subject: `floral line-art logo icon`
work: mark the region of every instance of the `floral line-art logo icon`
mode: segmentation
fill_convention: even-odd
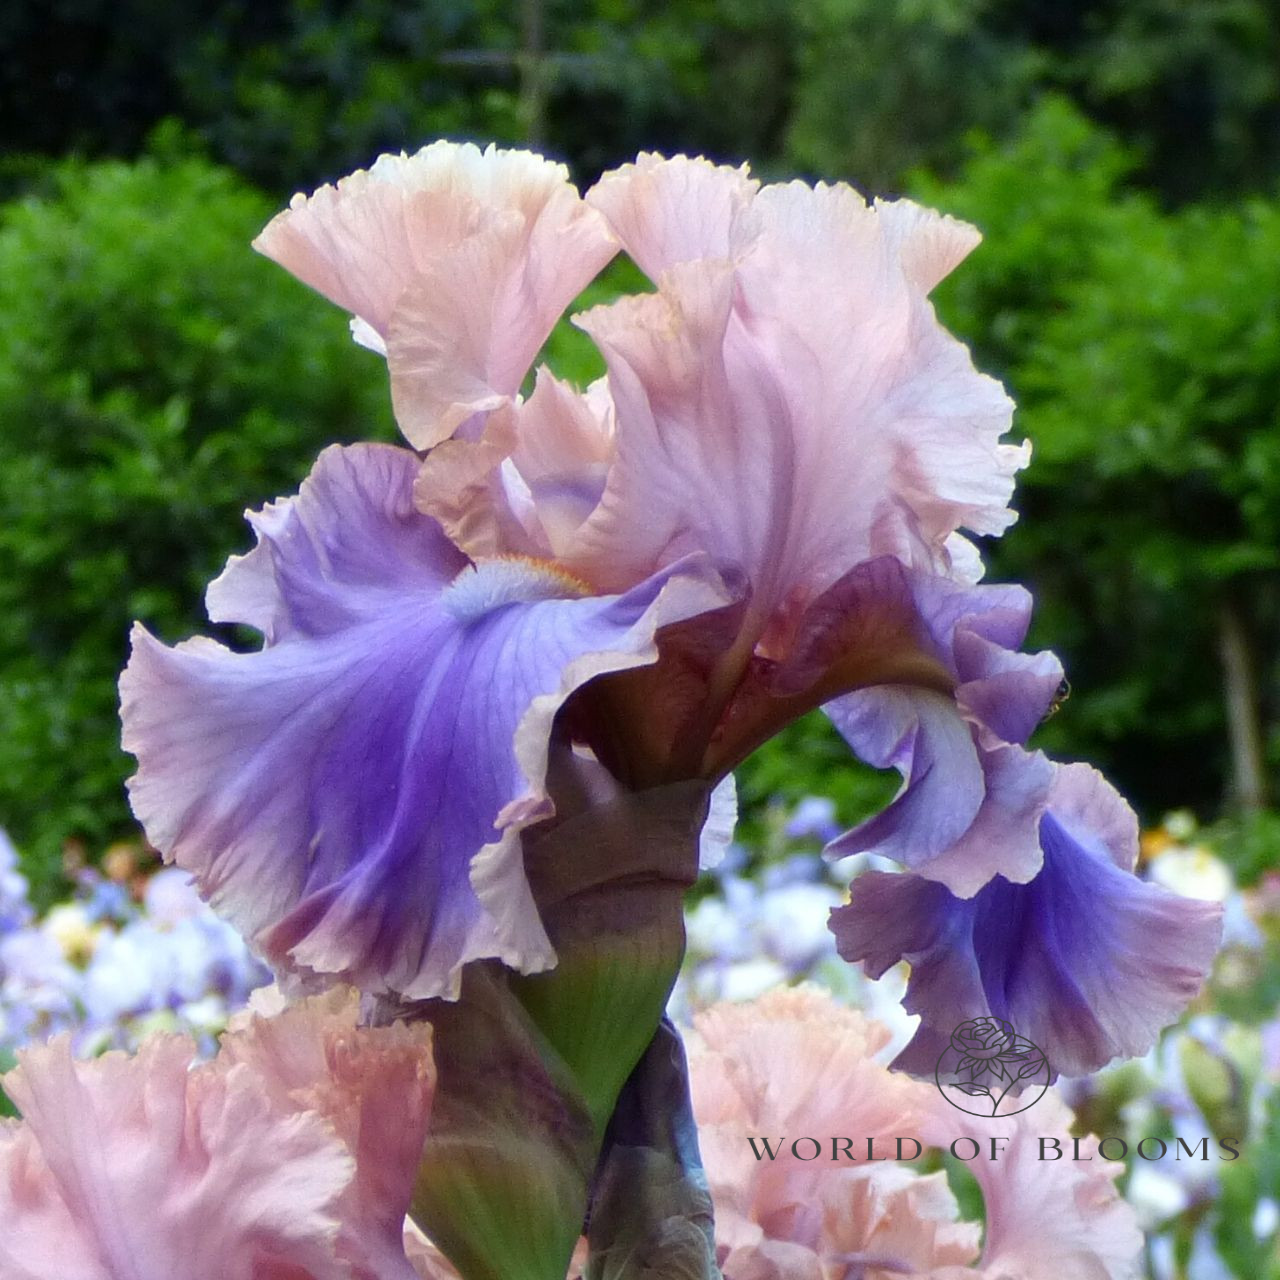
[[[969,1114],[987,1117],[1010,1116],[1026,1110],[1041,1098],[1050,1081],[1051,1069],[1043,1052],[1005,1020],[988,1016],[964,1021],[953,1031],[950,1042],[939,1058],[935,1070],[935,1080],[940,1093],[951,1105]]]

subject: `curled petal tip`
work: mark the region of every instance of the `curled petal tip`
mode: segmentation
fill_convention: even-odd
[[[1002,1017],[1042,1049],[1055,1074],[1086,1075],[1115,1058],[1141,1055],[1197,994],[1213,961],[1221,936],[1221,904],[1183,899],[1130,873],[1125,852],[1109,842],[1129,824],[1121,813],[1128,808],[1096,772],[1070,767],[1055,794],[1074,807],[1069,828],[1051,802],[1039,825],[1044,868],[1024,885],[997,878],[966,900],[955,896],[944,886],[909,874],[865,873],[852,884],[850,904],[831,914],[840,954],[877,976],[902,959],[913,966],[903,1007],[923,1017],[919,1031],[895,1064],[914,1074],[931,1073],[954,1025],[968,1018]],[[1080,827],[1080,814],[1094,814],[1102,824],[1093,830]]]
[[[603,217],[581,200],[564,166],[529,152],[440,141],[412,155],[383,155],[373,166],[291,202],[254,241],[254,247],[354,316],[356,340],[387,355],[397,418],[407,438],[421,449],[439,443],[477,414],[486,414],[510,400],[563,309],[618,250]]]

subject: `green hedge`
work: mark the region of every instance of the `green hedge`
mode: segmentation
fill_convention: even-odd
[[[328,441],[391,435],[382,362],[352,344],[341,314],[249,249],[249,241],[274,211],[267,199],[230,173],[196,158],[135,163],[61,163],[41,176],[27,196],[0,209],[0,564],[0,820],[29,858],[38,882],[47,884],[68,835],[107,840],[129,821],[121,785],[131,763],[120,751],[115,687],[133,617],[171,640],[201,627],[203,588],[228,554],[248,544],[242,509],[294,489],[317,451]]]

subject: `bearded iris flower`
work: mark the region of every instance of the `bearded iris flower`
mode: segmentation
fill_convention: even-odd
[[[1007,504],[1028,447],[1003,443],[1012,405],[936,320],[927,294],[978,242],[974,229],[905,201],[867,204],[847,186],[759,185],[743,170],[644,155],[578,196],[562,167],[527,154],[438,143],[296,200],[260,236],[257,247],[352,313],[356,337],[386,355],[397,418],[412,449],[368,445],[326,451],[299,493],[250,517],[259,541],[209,588],[210,617],[257,627],[265,646],[243,655],[200,639],[168,650],[140,629],[122,685],[125,744],[140,760],[130,794],[150,837],[278,967],[412,998],[456,995],[463,965],[488,956],[528,973],[555,965],[521,861],[519,833],[554,811],[545,773],[552,739],[566,740],[632,790],[689,778],[713,783],[794,716],[822,704],[859,756],[903,773],[904,789],[884,812],[833,842],[833,855],[870,850],[899,860],[914,876],[882,892],[902,930],[921,929],[933,903],[979,904],[994,919],[1030,894],[1047,926],[1090,894],[1147,900],[1158,891],[1117,878],[1130,867],[1074,855],[1049,805],[1059,774],[1026,740],[1052,705],[1062,674],[1053,655],[1020,653],[1031,604],[1022,588],[983,585],[971,534],[999,534],[1014,518]],[[1080,1017],[1047,1037],[1046,1052],[1083,1070],[1143,1045],[1186,996],[1212,945],[1210,917],[1161,894],[1159,910],[1133,916],[1136,931],[1186,918],[1169,964],[1148,980],[1151,1014],[1132,1035],[1088,1040]],[[609,377],[580,393],[541,367],[529,396],[519,394],[534,357],[566,304],[621,247],[657,286],[576,318],[604,351]],[[1070,981],[1073,965],[1098,965],[1118,936],[1100,931],[1083,954],[1060,929],[1059,968],[1036,997],[1052,1008],[1065,989],[1084,1011],[1104,993]],[[999,1011],[990,983],[944,1011],[917,997],[924,1020]],[[857,900],[836,926],[845,941],[859,921]],[[1002,961],[1019,972],[1026,948]],[[871,942],[843,942],[860,959]]]
[[[1009,1016],[1062,1070],[1089,1071],[1117,1053],[1140,1053],[1195,990],[1217,943],[1217,915],[1138,881],[1114,837],[1129,810],[1109,789],[1027,747],[1063,680],[1053,654],[1022,652],[1032,601],[1020,587],[984,585],[973,536],[1001,534],[1028,446],[1005,443],[1012,403],[937,321],[927,295],[978,243],[974,229],[905,201],[867,203],[847,186],[760,185],[743,169],[644,155],[579,196],[562,167],[524,153],[438,143],[296,200],[265,229],[256,246],[351,314],[354,337],[386,358],[395,413],[408,445],[327,449],[298,493],[249,516],[258,541],[209,587],[210,618],[257,628],[263,648],[242,654],[201,638],[168,649],[139,627],[121,687],[125,746],[139,758],[131,800],[151,839],[281,972],[312,985],[346,981],[397,1007],[444,998],[484,1006],[496,971],[530,976],[564,968],[565,908],[564,855],[534,855],[540,835],[584,811],[653,815],[672,796],[671,831],[712,810],[705,837],[721,831],[731,769],[789,721],[822,706],[861,759],[902,773],[903,789],[883,812],[831,842],[833,857],[867,850],[898,860],[904,872],[864,876],[833,920],[843,954],[879,972],[904,956],[916,965],[907,1002],[922,1026],[899,1064],[918,1072],[958,1020]],[[655,287],[574,318],[603,352],[608,376],[580,391],[531,364],[566,305],[620,249]],[[633,833],[640,864],[614,839],[582,839],[576,884],[630,886],[662,839]],[[581,1030],[522,988],[519,1037],[531,1053],[526,1012],[583,1079],[594,1072]],[[635,1055],[575,1122],[600,1130]],[[474,1059],[444,1057],[441,1107]],[[683,884],[697,871],[686,859],[660,878]],[[668,990],[679,939],[663,953]],[[647,811],[616,797],[657,797]],[[637,1054],[657,1022],[648,1010]]]
[[[946,1104],[932,1082],[913,1081],[887,1071],[878,1058],[891,1036],[887,1028],[805,985],[742,1004],[716,1006],[696,1017],[691,1061],[694,1103],[716,1205],[721,1261],[726,1275],[812,1280],[827,1276],[926,1275],[933,1280],[1041,1280],[1120,1280],[1131,1275],[1142,1244],[1135,1215],[1113,1186],[1122,1166],[1097,1156],[1097,1138],[1080,1137],[1086,1161],[1039,1162],[1040,1136],[1066,1139],[1073,1117],[1053,1094],[1022,1116],[970,1118]],[[908,1158],[886,1159],[908,1133],[944,1149],[957,1139],[957,1132],[985,1147],[999,1137],[1001,1157],[971,1163],[984,1201],[985,1232],[962,1220],[943,1173],[921,1174]],[[830,1136],[855,1133],[839,1160],[829,1160]],[[790,1144],[800,1135],[823,1135],[823,1159],[810,1158],[810,1143]],[[756,1136],[755,1150],[765,1153],[762,1137],[769,1134],[768,1158],[756,1159],[743,1134]]]

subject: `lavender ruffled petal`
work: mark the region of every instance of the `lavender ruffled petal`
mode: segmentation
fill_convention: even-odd
[[[474,571],[411,500],[418,459],[406,449],[362,446],[325,451],[297,498],[275,504],[254,518],[260,545],[230,566],[209,595],[217,619],[248,621],[266,633],[265,649],[241,655],[203,638],[168,649],[139,627],[121,687],[126,746],[140,761],[130,787],[133,806],[157,848],[195,874],[202,892],[278,967],[344,977],[367,990],[421,997],[455,993],[462,964],[488,956],[532,972],[555,963],[523,873],[518,831],[551,811],[544,787],[547,744],[555,711],[572,691],[596,675],[655,660],[654,629],[709,605],[710,590],[691,578],[663,572],[623,596],[590,597],[548,566],[499,560]]]
[[[1025,751],[1022,745],[1052,704],[1063,674],[1052,653],[1019,654],[1030,614],[1030,597],[1021,588],[973,586],[918,572],[901,571],[894,590],[909,592],[919,647],[950,677],[951,693],[910,684],[887,684],[858,690],[828,703],[826,710],[856,753],[871,765],[899,770],[905,785],[889,807],[828,845],[830,856],[869,852],[892,858],[963,897],[971,896],[998,874],[1020,883],[1032,878],[1040,868],[1039,826],[1053,778],[1053,767],[1041,753]]]
[[[1049,809],[1040,822],[1044,867],[1027,885],[996,878],[971,899],[958,899],[942,885],[914,875],[868,872],[854,880],[850,904],[833,912],[831,922],[841,954],[876,978],[902,959],[912,966],[904,1008],[922,1016],[921,1026],[894,1066],[918,1074],[930,1073],[956,1024],[985,1015],[1004,1019],[1042,1048],[1055,1072],[1071,1076],[1095,1070],[1116,1056],[1140,1056],[1197,992],[1215,955],[1221,929],[1219,904],[1181,898],[1132,874],[1137,824],[1119,796],[1092,768],[1076,765],[1057,768]]]

